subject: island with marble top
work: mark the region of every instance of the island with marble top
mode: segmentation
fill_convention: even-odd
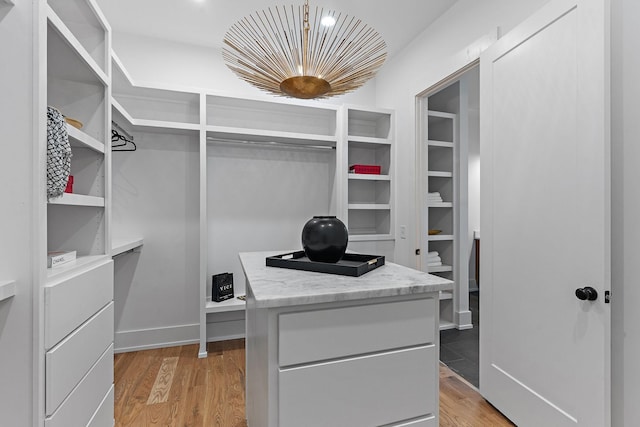
[[[449,280],[395,264],[389,263],[358,277],[318,273],[266,266],[266,258],[283,252],[253,252],[239,254],[247,282],[246,329],[246,412],[248,427],[314,427],[341,426],[430,427],[438,425],[439,291],[451,290],[453,283]]]

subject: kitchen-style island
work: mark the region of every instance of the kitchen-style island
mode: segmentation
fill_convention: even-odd
[[[403,426],[422,427],[438,425],[439,291],[452,289],[452,281],[391,263],[357,277],[309,272],[265,266],[266,257],[278,254],[273,252],[240,253],[247,284],[246,329],[246,411],[248,427],[341,427],[374,426],[397,427]]]

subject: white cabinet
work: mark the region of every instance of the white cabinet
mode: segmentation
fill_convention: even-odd
[[[37,150],[41,188],[36,207],[39,219],[35,235],[39,284],[38,300],[41,340],[39,385],[44,392],[44,413],[38,414],[38,420],[48,427],[89,424],[95,418],[95,426],[113,426],[113,412],[103,413],[98,420],[95,416],[101,408],[113,408],[111,389],[113,384],[113,266],[110,256],[110,181],[111,155],[109,139],[110,97],[110,28],[94,0],[47,0],[38,3],[39,20],[37,52],[40,69],[37,90],[36,114],[39,118]],[[80,129],[66,123],[72,153],[70,174],[74,177],[73,191],[47,201],[46,188],[47,106],[55,107],[67,118],[80,122]],[[77,260],[58,267],[47,268],[46,253],[50,251],[77,251]]]
[[[425,426],[437,425],[438,403],[438,376],[437,293],[398,297],[262,309],[255,309],[250,291],[249,298],[247,348],[247,417],[249,426],[346,426],[401,425],[406,419]]]

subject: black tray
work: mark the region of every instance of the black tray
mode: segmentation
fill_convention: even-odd
[[[304,251],[298,251],[294,252],[265,258],[267,267],[268,266],[301,270],[358,277],[385,264],[385,257],[383,256],[346,253],[342,259],[336,263],[330,263],[316,262],[312,261],[305,255]]]

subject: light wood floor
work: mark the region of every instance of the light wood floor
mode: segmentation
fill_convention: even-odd
[[[117,427],[141,426],[212,427],[246,427],[244,412],[245,355],[243,339],[209,344],[209,356],[205,359],[198,359],[198,345],[192,345],[119,354],[115,355],[115,418]],[[442,364],[440,370],[440,426],[453,427],[496,427],[513,425],[489,404],[463,379]]]

